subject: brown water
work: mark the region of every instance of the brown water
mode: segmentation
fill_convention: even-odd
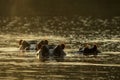
[[[41,39],[49,39],[50,42],[54,42],[57,44],[63,41],[67,41],[65,40],[67,39],[58,37],[57,38],[50,36],[52,37],[40,37],[28,36],[27,34],[27,38],[26,37],[26,35],[22,36],[1,35],[0,36],[1,38],[0,43],[0,80],[120,80],[120,52],[103,52],[99,54],[97,58],[92,57],[94,56],[85,57],[82,55],[71,53],[70,52],[74,51],[71,49],[65,49],[65,51],[67,54],[67,55],[64,62],[57,62],[53,60],[50,60],[46,62],[40,62],[38,58],[36,56],[35,52],[27,52],[23,54],[20,54],[18,50],[18,40],[22,39],[36,39],[36,40]],[[77,48],[75,51],[78,50]]]
[[[115,53],[108,54],[108,53],[101,54],[97,57],[99,58],[95,58],[91,56],[89,57],[83,57],[82,55],[78,55],[68,54],[66,57],[64,62],[49,61],[45,62],[40,62],[39,59],[36,58],[35,52],[27,52],[23,55],[20,55],[18,51],[1,51],[0,54],[0,79],[3,80],[120,80],[120,58],[119,60],[120,55],[119,53],[115,54]]]

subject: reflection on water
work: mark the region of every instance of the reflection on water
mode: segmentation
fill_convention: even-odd
[[[67,61],[63,62],[47,61],[49,62],[41,62],[34,56],[34,52],[33,54],[29,53],[25,54],[25,56],[19,56],[18,57],[17,52],[1,52],[0,55],[0,79],[3,80],[119,80],[120,78],[120,65],[118,64],[114,64],[114,62],[113,61],[113,65],[110,63],[105,64],[105,63],[102,64],[98,62],[97,65],[94,58],[94,61],[92,63],[88,61],[93,60],[93,58],[92,57],[86,58],[78,57],[81,58],[82,58],[83,61],[82,61],[76,57],[66,57]],[[105,58],[107,58],[109,58],[101,55],[103,62],[105,62]],[[101,60],[100,55],[96,60],[100,58]],[[76,61],[71,61],[74,60],[75,60],[76,58]],[[116,56],[118,56],[117,54]],[[110,59],[106,59],[108,60]],[[111,61],[107,61],[109,62]]]
[[[18,16],[18,17],[11,16],[2,17],[1,15],[0,20],[0,34],[1,32],[0,39],[0,79],[3,80],[120,80],[120,37],[119,33],[120,29],[119,24],[120,26],[120,17],[116,17],[108,18],[105,19],[100,17],[92,17],[74,16],[70,17],[64,16],[44,17],[36,16],[26,17],[28,16],[22,17]],[[101,53],[97,58],[89,57],[82,57],[84,56],[73,54],[75,55],[67,54],[67,56],[64,62],[58,62],[52,61],[44,62],[46,63],[41,62],[36,58],[34,53],[25,53],[24,56],[20,56],[17,51],[18,49],[18,40],[21,40],[19,39],[23,39],[27,40],[30,39],[39,40],[39,41],[47,38],[50,43],[58,44],[62,42],[66,42],[66,48],[69,49],[80,49],[78,48],[85,45],[83,44],[87,42],[90,43],[97,42],[98,46],[102,52],[104,51],[108,51],[109,53]],[[113,52],[119,52],[117,53],[110,53],[111,50]],[[11,51],[16,51],[14,52]]]

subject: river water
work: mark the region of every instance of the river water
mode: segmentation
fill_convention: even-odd
[[[1,48],[0,57],[0,80],[119,80],[120,78],[120,53],[118,52],[108,52],[100,53],[97,58],[91,57],[93,56],[85,57],[84,56],[77,54],[72,54],[68,53],[66,57],[64,62],[57,62],[53,60],[51,60],[44,62],[40,62],[38,58],[36,56],[35,52],[25,52],[24,54],[20,54],[17,48]],[[15,51],[12,51],[13,50]]]
[[[73,43],[70,43],[66,42],[68,39],[61,37],[46,37],[41,37],[39,36],[35,37],[34,35],[30,36],[29,35],[19,36],[20,37],[13,35],[0,35],[0,76],[0,80],[120,80],[120,60],[119,43],[119,39],[116,39],[112,40],[112,39],[108,40],[100,40],[96,41],[101,44],[99,44],[99,48],[102,52],[101,54],[100,52],[97,58],[96,58],[92,56],[87,57],[80,54],[75,53],[73,52],[78,50],[78,48],[74,47],[73,48],[74,41],[72,41]],[[66,45],[65,51],[67,55],[66,56],[64,62],[57,62],[53,60],[51,60],[44,62],[39,61],[39,60],[36,55],[36,52],[26,52],[22,54],[19,52],[18,47],[18,40],[20,40],[21,39],[29,40],[33,39],[38,40],[48,39],[50,43],[52,42],[56,44],[58,44],[63,41],[67,44]],[[114,45],[118,47],[117,48],[115,52],[114,49]],[[113,46],[112,49],[110,45],[112,45]],[[107,49],[108,49],[108,51],[104,51]],[[109,45],[107,45],[109,43],[111,44]],[[109,51],[112,50],[113,48],[113,51]],[[89,42],[91,42],[90,39]],[[72,47],[72,48],[70,47],[71,45]]]

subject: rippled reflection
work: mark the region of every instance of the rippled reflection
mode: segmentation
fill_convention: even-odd
[[[118,64],[114,64],[114,62],[111,64],[108,58],[108,57],[103,57],[102,56],[102,61],[105,62],[105,60],[108,60],[108,63],[103,63],[97,62],[95,61],[99,59],[101,59],[99,56],[96,60],[92,58],[93,57],[85,58],[79,57],[80,58],[84,59],[82,60],[78,59],[78,57],[71,57],[66,57],[66,61],[64,62],[54,62],[56,61],[41,62],[34,56],[27,56],[29,53],[28,54],[24,56],[19,56],[15,54],[17,52],[11,52],[7,53],[5,52],[1,52],[0,55],[0,79],[5,80],[44,80],[42,79],[47,80],[119,80],[120,78],[120,65]],[[91,59],[94,62],[90,62]],[[4,58],[1,57],[4,56]],[[14,55],[9,55],[12,54]],[[73,60],[75,60],[76,58],[76,61]],[[116,56],[118,56],[117,54]],[[109,55],[109,59],[110,57]]]

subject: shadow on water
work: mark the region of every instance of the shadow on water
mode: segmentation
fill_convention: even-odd
[[[75,61],[59,62],[51,61],[45,62],[41,62],[34,56],[18,56],[15,54],[11,56],[10,53],[2,53],[4,52],[0,53],[0,79],[3,80],[119,80],[120,78],[120,65],[118,64],[114,65],[110,64],[103,64],[99,63],[97,65],[95,61],[95,63],[91,63],[86,61]],[[71,58],[68,59],[71,60]],[[90,58],[89,59],[90,61]]]

